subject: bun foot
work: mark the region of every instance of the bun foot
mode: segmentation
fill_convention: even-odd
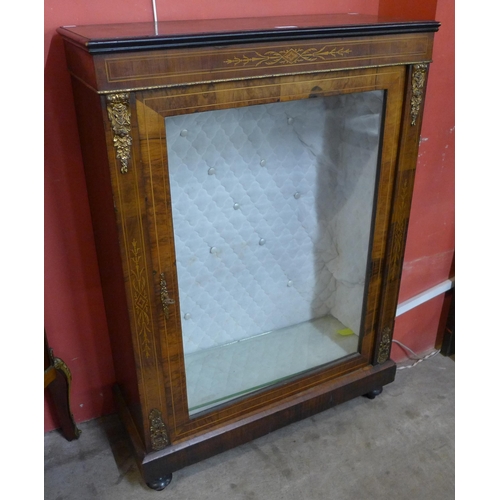
[[[374,389],[371,391],[363,395],[365,397],[369,399],[374,399],[374,398],[382,393],[383,389],[381,386],[380,388]]]
[[[171,473],[169,474],[161,477],[147,483],[147,486],[154,490],[159,491],[163,490],[165,487],[169,485],[172,480],[172,475]]]

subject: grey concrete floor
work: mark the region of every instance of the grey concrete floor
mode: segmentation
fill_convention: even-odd
[[[122,426],[115,415],[79,424],[82,434],[77,441],[68,442],[56,431],[45,434],[45,500],[129,499],[222,500],[324,500],[386,500],[390,498],[401,500],[446,500],[455,498],[454,428],[455,416],[455,361],[439,354],[409,369],[399,370],[393,383],[385,387],[383,393],[373,400],[358,398],[277,431],[254,441],[174,473],[172,483],[161,492],[152,491],[143,483]]]

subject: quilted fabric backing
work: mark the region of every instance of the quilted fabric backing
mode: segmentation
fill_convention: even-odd
[[[185,358],[202,351],[331,315],[359,335],[363,300],[384,94],[377,91],[347,95],[285,102],[189,114],[166,118],[168,165],[172,203]]]

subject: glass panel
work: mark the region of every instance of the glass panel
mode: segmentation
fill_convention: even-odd
[[[360,333],[384,97],[383,90],[361,93],[196,113],[166,118],[167,143],[189,409],[190,415],[357,352]]]

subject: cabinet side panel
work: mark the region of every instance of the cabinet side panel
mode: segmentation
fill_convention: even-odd
[[[105,138],[100,97],[78,80],[73,78],[73,87],[87,186],[102,287],[116,376],[122,392],[138,429],[143,429],[135,361],[127,306],[117,228]]]

